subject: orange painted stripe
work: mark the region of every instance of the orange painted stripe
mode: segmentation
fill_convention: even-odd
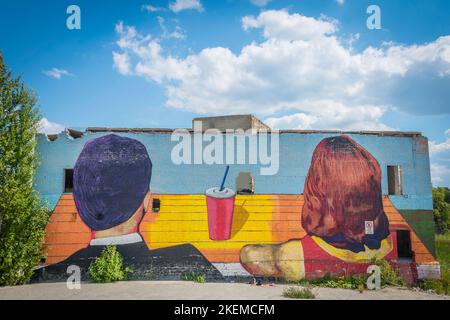
[[[53,233],[57,232],[62,233],[68,233],[72,232],[79,233],[86,233],[90,234],[91,232],[89,228],[82,222],[78,220],[74,222],[67,222],[53,221],[47,225],[45,229],[46,233]]]
[[[89,233],[78,232],[74,233],[70,232],[65,232],[67,233],[47,233],[45,237],[45,243],[48,244],[85,244],[90,242],[91,238],[91,234]]]
[[[54,210],[53,213],[59,214],[64,213],[77,213],[77,210],[75,206],[63,206],[57,205]]]
[[[81,249],[87,247],[90,241],[90,228],[83,223],[76,210],[72,195],[70,194],[63,194],[60,199],[54,211],[50,216],[50,220],[46,227],[46,235],[44,239],[44,251],[47,257],[46,263],[53,263],[60,262]],[[69,212],[68,208],[71,208]]]

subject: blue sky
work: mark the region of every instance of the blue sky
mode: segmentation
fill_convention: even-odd
[[[98,1],[28,0],[12,1],[0,0],[0,47],[6,63],[38,93],[46,130],[58,130],[63,127],[111,126],[118,127],[190,127],[193,116],[233,113],[254,113],[275,128],[315,129],[390,130],[420,131],[430,139],[433,184],[450,186],[450,46],[450,1],[404,0],[371,1],[357,0],[271,0],[186,0]],[[66,9],[72,3],[81,8],[81,30],[67,30],[66,25]],[[381,8],[381,30],[368,30],[366,9],[372,3]]]

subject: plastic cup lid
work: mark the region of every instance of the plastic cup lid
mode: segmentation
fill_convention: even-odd
[[[220,199],[226,198],[230,198],[234,196],[235,196],[235,191],[231,189],[227,188],[224,188],[221,192],[219,187],[212,187],[214,188],[207,189],[205,193],[206,195],[207,196]]]

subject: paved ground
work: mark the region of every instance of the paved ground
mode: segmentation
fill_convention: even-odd
[[[222,300],[226,299],[249,300],[260,300],[283,299],[282,292],[286,285],[260,286],[238,283],[208,283],[200,284],[191,282],[179,281],[132,281],[106,284],[81,283],[81,290],[68,290],[65,283],[44,283],[12,287],[0,287],[0,299],[122,299],[175,299],[200,300],[205,299]],[[443,299],[450,300],[449,296],[440,296],[435,294],[411,290],[394,288],[386,288],[379,291],[367,291],[363,293],[353,290],[318,288],[314,288],[313,291],[318,299],[336,299],[340,300],[355,299],[384,300],[405,299],[421,300],[426,299]]]

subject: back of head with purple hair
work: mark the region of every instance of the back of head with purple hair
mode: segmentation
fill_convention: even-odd
[[[77,160],[74,170],[74,197],[77,209],[83,221],[92,229],[96,231],[109,229],[126,221],[133,215],[140,206],[148,192],[151,178],[152,164],[146,149],[142,143],[136,140],[111,134],[87,142]]]

